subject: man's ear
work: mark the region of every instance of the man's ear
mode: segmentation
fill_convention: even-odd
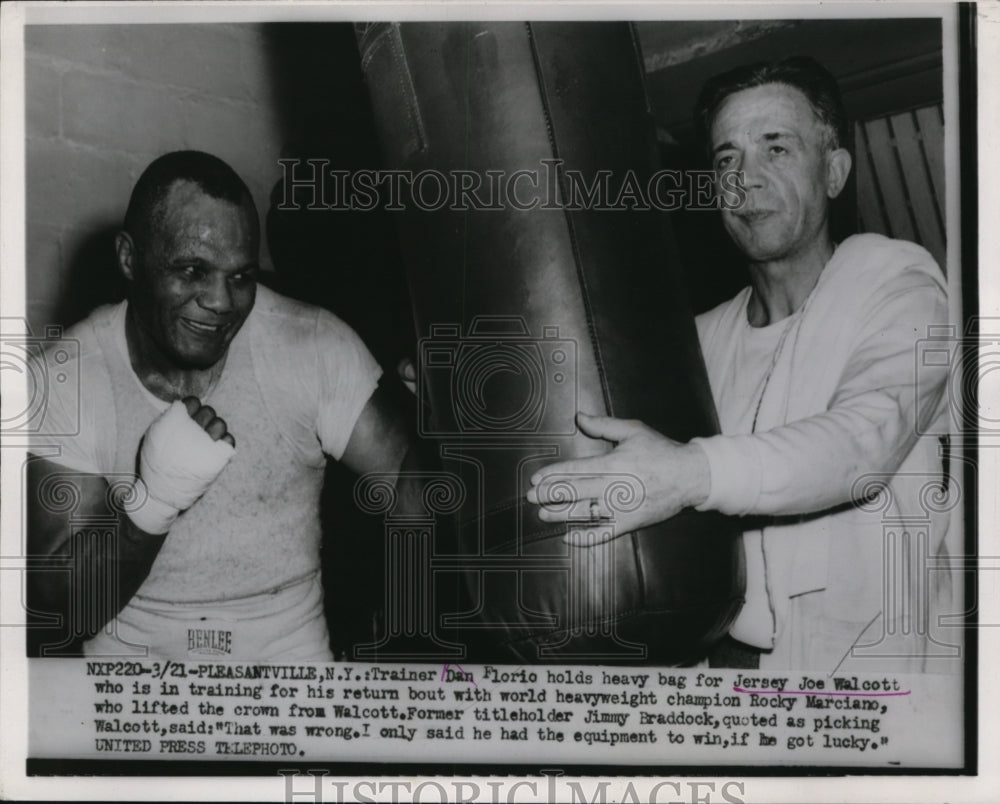
[[[135,268],[135,246],[132,238],[126,231],[119,231],[115,238],[115,247],[118,265],[120,270],[126,279],[130,281],[134,280]]]
[[[852,159],[848,151],[843,148],[838,148],[831,151],[827,157],[827,196],[831,199],[837,198],[844,188],[852,166]]]

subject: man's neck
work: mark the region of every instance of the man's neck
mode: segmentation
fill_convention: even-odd
[[[795,313],[805,302],[817,282],[822,271],[834,252],[834,246],[830,238],[823,238],[807,251],[779,260],[751,263],[749,267],[753,291],[748,307],[748,318],[751,326],[760,327],[775,323]]]
[[[126,316],[125,333],[129,359],[133,370],[140,381],[154,396],[168,402],[192,396],[202,399],[207,396],[217,383],[225,363],[225,357],[207,369],[179,368],[172,364],[156,343],[134,319],[132,312],[133,308],[129,306]]]

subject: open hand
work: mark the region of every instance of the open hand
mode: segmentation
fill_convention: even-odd
[[[666,437],[639,421],[587,415],[581,412],[577,417],[579,427],[586,435],[616,443],[615,448],[606,454],[557,462],[538,470],[531,478],[532,487],[527,494],[527,501],[540,505],[539,518],[548,523],[583,519],[613,521],[616,534],[627,533],[670,518],[686,507],[699,504],[707,498],[710,487],[709,467],[705,454],[697,444],[682,444]],[[612,484],[624,478],[637,489],[637,498],[620,507],[608,505],[614,498]]]

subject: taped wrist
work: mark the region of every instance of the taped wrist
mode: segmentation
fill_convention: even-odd
[[[140,530],[152,534],[165,534],[179,515],[179,510],[156,499],[151,496],[146,485],[142,479],[137,477],[133,482],[129,493],[123,503],[123,507],[129,518]]]
[[[148,532],[165,532],[148,530],[135,517],[148,517],[152,524],[160,525],[168,520],[167,529],[181,511],[186,510],[202,495],[221,472],[235,453],[234,448],[226,441],[212,439],[188,414],[185,406],[181,401],[176,401],[152,423],[145,433],[139,459],[139,475],[145,488],[136,490],[135,498],[136,512],[128,512],[134,523]]]

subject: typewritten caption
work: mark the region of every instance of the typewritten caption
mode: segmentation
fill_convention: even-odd
[[[265,664],[97,659],[38,659],[30,661],[30,755],[37,758],[196,759],[247,761],[410,761],[425,754],[428,761],[513,762],[565,761],[622,764],[724,764],[759,763],[945,767],[960,764],[958,720],[954,715],[961,701],[952,679],[936,676],[838,675],[697,669],[399,664]],[[931,723],[940,739],[926,740]]]

